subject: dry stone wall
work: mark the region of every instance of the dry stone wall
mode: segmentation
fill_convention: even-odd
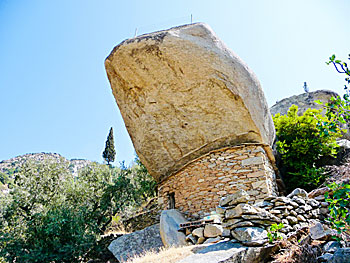
[[[252,198],[245,190],[239,190],[232,194],[223,197],[216,208],[216,212],[209,217],[214,220],[212,224],[198,227],[186,228],[186,241],[190,244],[199,244],[216,242],[228,238],[233,242],[240,243],[245,246],[261,246],[268,242],[267,233],[271,224],[278,223],[283,223],[283,228],[279,230],[284,238],[288,237],[301,228],[308,227],[323,221],[328,215],[327,202],[320,202],[312,198],[309,198],[304,190],[297,188],[289,196],[270,196],[261,201],[252,205]],[[317,239],[320,237],[311,237]]]
[[[253,205],[248,204],[250,199],[248,194],[244,191],[238,191],[234,194],[222,198],[217,209],[217,213],[221,215],[223,228],[229,230],[231,234],[231,238],[235,239],[247,245],[261,245],[267,242],[266,237],[253,241],[248,239],[243,239],[242,231],[248,232],[252,229],[268,230],[269,226],[274,223],[283,223],[284,227],[279,231],[286,234],[297,230],[303,227],[307,227],[324,219],[327,215],[327,208],[328,203],[324,202],[320,202],[314,199],[307,197],[307,194],[304,190],[296,188],[291,194],[286,197],[282,196],[278,197],[274,196],[266,197],[264,200]]]
[[[251,197],[252,202],[262,200],[268,196],[277,196],[277,189],[275,181],[275,174],[269,152],[270,147],[262,144],[245,144],[240,146],[231,147],[213,151],[193,161],[184,167],[184,168],[160,183],[159,190],[159,204],[162,209],[176,208],[182,212],[187,216],[194,218],[202,217],[215,210],[216,206],[222,197],[233,193],[241,189],[246,191]],[[171,207],[170,201],[172,194],[175,207]]]

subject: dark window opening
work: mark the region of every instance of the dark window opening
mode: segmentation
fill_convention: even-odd
[[[168,196],[168,209],[175,209],[175,193],[169,193]]]

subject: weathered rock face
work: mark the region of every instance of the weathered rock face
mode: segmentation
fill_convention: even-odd
[[[258,80],[254,74],[240,58],[227,48],[215,34],[210,27],[202,23],[198,23],[173,28],[129,39],[116,46],[105,62],[106,71],[116,100],[138,155],[150,173],[159,181],[178,170],[187,163],[213,150],[246,142],[254,142],[272,144],[274,137],[274,127],[266,101]]]
[[[338,94],[332,91],[328,90],[318,90],[316,91],[292,96],[279,101],[274,105],[270,109],[272,115],[279,113],[282,115],[286,115],[289,109],[293,104],[299,106],[298,114],[301,115],[309,108],[316,109],[321,109],[323,105],[320,105],[314,102],[315,100],[319,100],[325,103],[330,102],[331,97],[339,96]]]

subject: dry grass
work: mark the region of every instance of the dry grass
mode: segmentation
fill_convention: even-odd
[[[198,246],[186,246],[184,247],[178,247],[162,248],[159,252],[151,251],[147,252],[143,255],[137,256],[126,262],[128,263],[174,263],[184,258],[193,254],[197,247],[198,250]]]
[[[104,236],[107,236],[112,234],[117,235],[121,235],[130,234],[131,232],[132,231],[127,231],[123,225],[122,224],[116,225],[115,223],[111,223],[113,224],[105,231]]]

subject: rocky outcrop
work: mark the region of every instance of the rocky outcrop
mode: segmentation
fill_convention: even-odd
[[[200,23],[171,28],[167,30],[144,35],[131,39],[126,40],[114,48],[106,60],[105,65],[113,93],[136,151],[142,162],[147,168],[151,175],[160,181],[169,175],[177,171],[187,163],[213,150],[242,143],[254,142],[263,143],[271,145],[274,139],[274,128],[270,113],[260,84],[255,75],[242,60],[225,46],[208,25]]]
[[[118,260],[120,262],[125,262],[129,259],[135,256],[146,252],[150,250],[156,251],[163,247],[162,241],[160,235],[159,228],[159,224],[154,225],[139,231],[136,231],[132,233],[124,235],[116,239],[110,244],[108,248]]]
[[[309,108],[314,109],[320,109],[323,107],[313,101],[319,100],[324,103],[330,102],[331,97],[335,97],[339,96],[337,93],[329,90],[317,90],[317,91],[296,95],[289,97],[277,102],[270,109],[271,114],[275,116],[278,112],[282,115],[286,115],[289,109],[293,104],[298,106],[298,114],[301,115]]]

